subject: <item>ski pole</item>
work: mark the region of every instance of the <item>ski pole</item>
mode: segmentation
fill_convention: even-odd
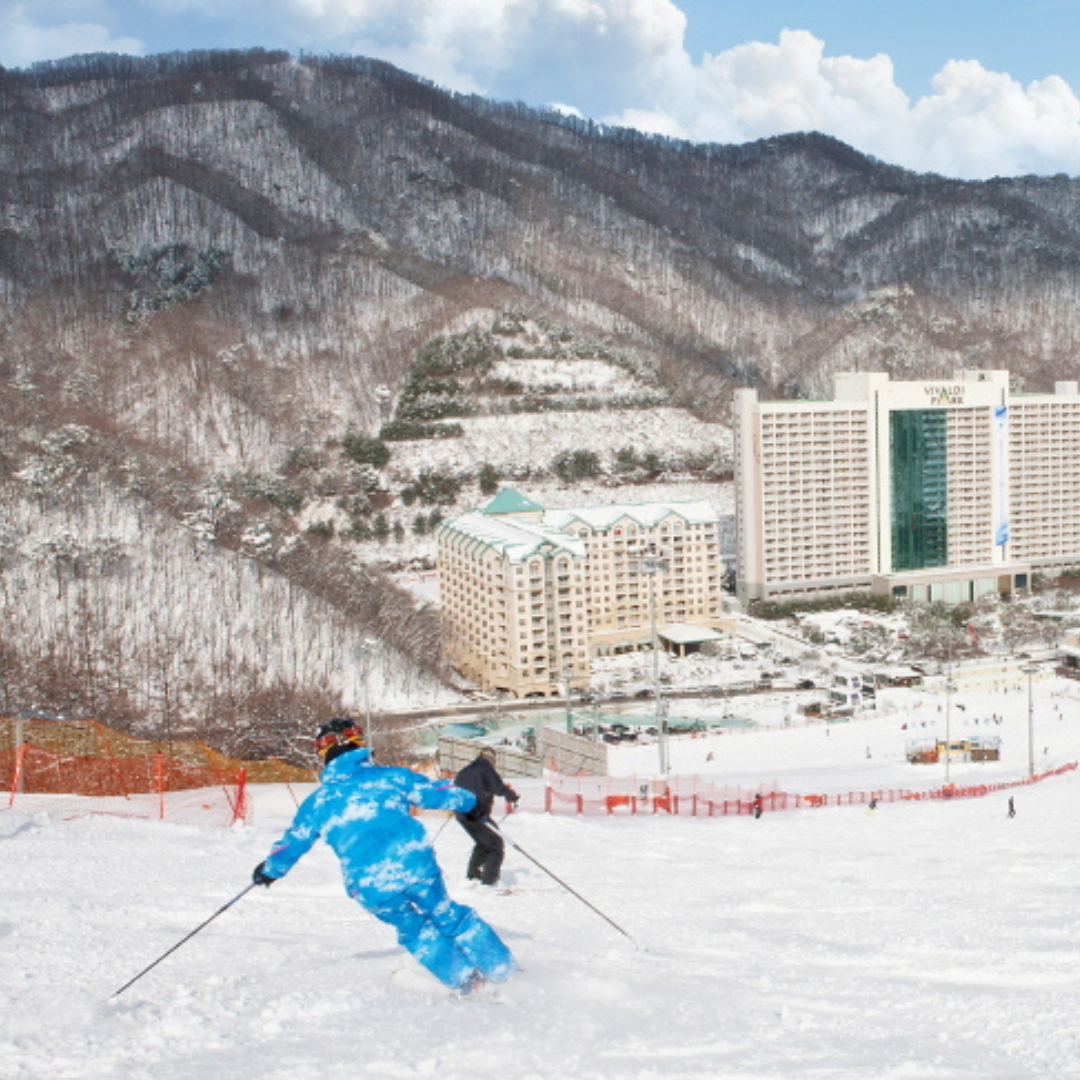
[[[257,885],[254,881],[183,938],[141,971],[114,993],[112,997],[118,996],[189,940],[243,897],[248,892]]]
[[[433,846],[450,820],[455,820],[455,814],[452,810],[447,815],[437,831],[436,831],[430,842]],[[488,819],[489,823],[498,828],[496,824]],[[504,822],[509,812],[500,820]]]
[[[450,820],[452,820],[453,816],[452,812],[447,814],[439,828],[429,842],[434,845]]]
[[[560,885],[603,919],[638,948],[643,948],[629,933],[564,881],[525,850],[517,843],[500,829],[498,825],[488,817],[485,821],[505,838],[507,843],[543,871]]]

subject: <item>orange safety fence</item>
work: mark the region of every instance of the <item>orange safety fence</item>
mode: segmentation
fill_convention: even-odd
[[[157,818],[180,822],[231,825],[248,817],[248,783],[310,783],[318,779],[316,772],[277,760],[245,761],[228,757],[198,741],[158,742],[125,735],[94,721],[75,722],[0,719],[0,808]],[[924,790],[894,789],[798,794],[782,791],[774,780],[751,787],[719,784],[697,777],[648,778],[566,775],[545,768],[542,782],[517,782],[522,801],[517,809],[555,814],[717,816],[750,815],[760,812],[909,801],[979,797],[1054,777],[1078,768],[1076,761],[1030,778],[992,784],[950,785]]]
[[[1078,768],[1076,761],[1030,778],[990,784],[961,785],[951,784],[927,790],[889,789],[818,794],[799,794],[781,791],[775,781],[754,786],[720,785],[695,777],[671,777],[666,780],[615,777],[569,776],[546,769],[541,785],[520,783],[521,801],[517,809],[564,815],[628,815],[657,814],[700,817],[754,815],[760,803],[761,813],[802,809],[980,797],[1053,778]]]
[[[1018,780],[984,784],[971,784],[961,785],[950,783],[938,788],[922,790],[894,789],[815,795],[796,796],[800,805],[814,807],[856,805],[865,805],[872,802],[887,803],[902,801],[945,800],[983,797],[990,794],[1038,783],[1049,778],[1056,777],[1077,769],[1079,763],[1073,762],[1051,770]]]
[[[106,814],[229,826],[249,816],[248,784],[252,782],[310,782],[315,773],[276,760],[247,762],[224,755],[197,741],[158,742],[121,734],[95,721],[74,722],[0,719],[0,808],[73,814]]]

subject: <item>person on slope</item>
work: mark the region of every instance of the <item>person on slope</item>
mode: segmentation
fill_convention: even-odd
[[[502,982],[514,968],[512,954],[493,929],[470,908],[450,900],[424,825],[410,813],[417,807],[469,812],[477,802],[473,793],[444,782],[433,782],[409,769],[376,765],[366,747],[362,728],[348,718],[327,722],[318,732],[315,745],[324,762],[319,786],[299,807],[292,823],[252,874],[253,883],[267,887],[287,873],[321,836],[339,858],[347,894],[371,913],[396,929],[399,943],[445,985],[468,994],[487,981]]]
[[[519,802],[519,795],[503,781],[495,766],[496,752],[490,747],[485,747],[476,758],[456,775],[454,784],[473,793],[476,798],[476,805],[467,812],[457,812],[455,816],[475,844],[467,867],[467,879],[480,881],[483,885],[494,886],[498,884],[505,852],[505,844],[499,833],[488,820],[496,796],[504,797],[512,804]]]

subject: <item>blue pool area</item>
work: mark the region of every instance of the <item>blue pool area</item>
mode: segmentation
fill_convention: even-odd
[[[453,723],[446,725],[441,729],[441,733],[451,737],[462,738],[476,738],[482,736],[486,733],[487,729],[484,725],[476,723],[460,722],[462,723]]]

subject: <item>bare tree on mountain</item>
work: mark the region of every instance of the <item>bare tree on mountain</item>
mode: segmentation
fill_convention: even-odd
[[[827,394],[835,371],[870,366],[903,378],[947,377],[956,366],[1008,366],[1034,389],[1071,376],[1080,335],[1080,182],[1059,176],[964,183],[890,167],[820,134],[794,135],[741,146],[701,146],[444,90],[379,61],[251,49],[150,57],[84,56],[0,74],[0,558],[0,595],[12,613],[0,655],[0,706],[105,713],[155,730],[268,723],[287,745],[298,718],[357,699],[357,642],[374,635],[403,660],[404,681],[440,681],[437,616],[356,554],[356,536],[427,537],[439,507],[404,516],[395,501],[415,477],[350,489],[343,443],[351,433],[377,439],[388,407],[402,400],[425,344],[490,322],[512,308],[649,361],[658,395],[714,421],[724,420],[736,386],[789,397]],[[335,518],[304,518],[319,494],[339,487]],[[484,462],[455,461],[449,474],[472,477]],[[488,462],[501,478],[523,463]],[[103,561],[111,537],[119,560],[107,571]]]

